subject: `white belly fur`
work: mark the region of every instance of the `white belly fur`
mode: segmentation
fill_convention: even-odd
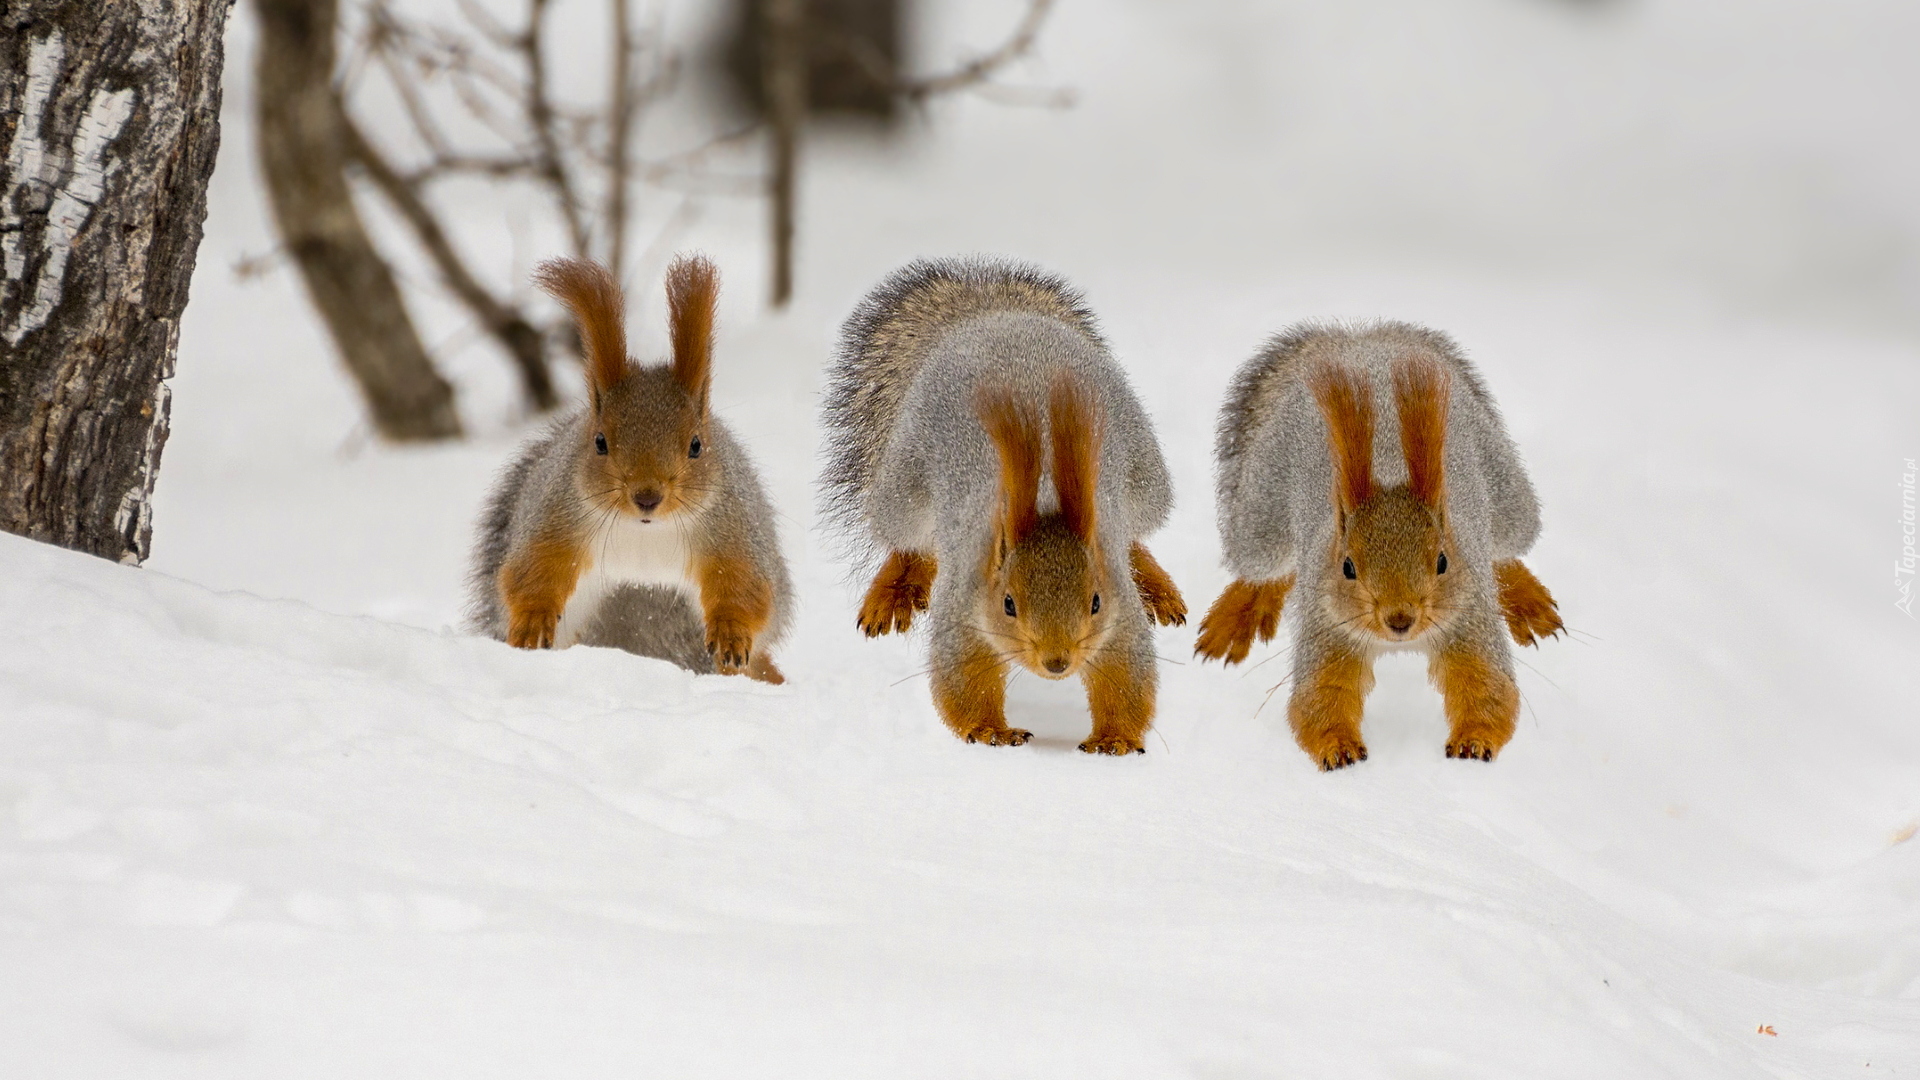
[[[692,576],[691,522],[678,514],[675,518],[648,523],[625,519],[614,522],[588,549],[592,562],[582,574],[564,610],[555,634],[555,647],[562,648],[575,644],[591,623],[601,602],[618,587],[630,584],[665,586],[677,589],[690,599],[698,612],[698,587]]]

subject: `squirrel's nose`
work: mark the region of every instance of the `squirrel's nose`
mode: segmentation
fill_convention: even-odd
[[[1042,663],[1047,671],[1054,674],[1062,674],[1068,669],[1068,660],[1064,657],[1049,657]]]
[[[658,508],[663,500],[663,496],[658,490],[647,489],[633,494],[633,501],[642,512],[650,512]]]
[[[1414,623],[1413,615],[1403,612],[1396,612],[1385,620],[1387,626],[1397,634],[1405,633]]]

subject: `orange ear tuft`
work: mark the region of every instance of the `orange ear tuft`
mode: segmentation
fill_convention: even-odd
[[[686,392],[705,402],[710,381],[713,332],[719,284],[717,270],[711,261],[699,254],[677,256],[668,270],[666,280],[674,377]]]
[[[587,260],[562,258],[544,261],[536,267],[532,278],[536,285],[556,298],[573,316],[586,353],[586,367],[590,388],[596,397],[626,377],[628,367],[624,321],[624,299],[618,282],[604,267]]]
[[[1403,453],[1409,469],[1409,486],[1414,496],[1429,507],[1441,507],[1445,491],[1444,459],[1452,375],[1441,364],[1427,356],[1411,356],[1396,361],[1393,367],[1393,380]]]
[[[1083,383],[1064,374],[1056,380],[1051,389],[1049,407],[1055,486],[1059,497],[1061,514],[1070,531],[1084,542],[1093,543],[1096,520],[1096,500],[1100,452],[1104,434],[1104,414],[1097,400]]]
[[[1372,472],[1374,417],[1371,389],[1364,374],[1329,361],[1322,361],[1308,373],[1307,383],[1319,406],[1328,428],[1329,449],[1334,471],[1334,501],[1342,511],[1351,511],[1373,495]]]
[[[1041,436],[1039,419],[1035,412],[1018,400],[1008,387],[981,390],[975,406],[983,427],[998,451],[1001,465],[1000,484],[1002,525],[1007,543],[1017,544],[1028,535],[1037,523],[1037,498],[1041,469]]]

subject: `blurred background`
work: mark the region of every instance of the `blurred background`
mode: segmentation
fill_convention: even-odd
[[[1210,414],[1227,374],[1267,333],[1304,316],[1421,317],[1461,335],[1470,351],[1510,346],[1519,387],[1500,387],[1521,436],[1558,426],[1545,374],[1573,361],[1552,343],[1583,336],[1593,377],[1662,326],[1660,375],[1714,382],[1748,375],[1724,341],[1690,362],[1689,333],[1756,337],[1813,372],[1836,347],[1855,357],[1863,463],[1891,458],[1915,427],[1871,381],[1908,374],[1920,337],[1920,189],[1918,7],[1886,0],[1836,6],[1793,0],[1196,0],[968,0],[740,0],[736,3],[550,0],[242,0],[231,23],[223,145],[175,383],[177,414],[156,497],[155,567],[201,581],[439,626],[455,618],[465,530],[493,466],[549,407],[577,398],[579,373],[556,309],[525,284],[533,262],[569,252],[615,261],[631,289],[636,353],[660,352],[659,271],[675,249],[711,251],[725,274],[720,399],[769,461],[794,534],[806,532],[814,387],[841,317],[884,272],[914,256],[997,251],[1047,264],[1084,287],[1147,396],[1194,400],[1160,412],[1203,563]],[[326,211],[346,197],[399,305],[390,306],[362,263],[336,264],[331,324],[284,236]],[[273,125],[311,93],[316,70],[337,85],[352,134],[339,161],[305,159]],[[782,204],[791,208],[791,299],[777,303]],[[441,552],[430,568],[384,554],[394,542]]]

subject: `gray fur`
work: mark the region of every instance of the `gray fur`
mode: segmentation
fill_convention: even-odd
[[[1470,601],[1448,632],[1482,642],[1491,656],[1509,658],[1492,572],[1493,562],[1518,557],[1530,549],[1540,529],[1539,503],[1499,413],[1479,374],[1447,335],[1406,323],[1382,322],[1352,326],[1303,323],[1277,336],[1237,372],[1220,418],[1216,446],[1218,515],[1226,565],[1238,578],[1264,582],[1297,573],[1296,591],[1288,599],[1296,643],[1296,672],[1313,664],[1331,633],[1326,590],[1341,564],[1334,554],[1333,472],[1325,420],[1303,378],[1310,364],[1325,359],[1369,375],[1376,417],[1373,457],[1374,483],[1383,488],[1407,483],[1392,386],[1394,359],[1423,354],[1442,364],[1452,375],[1445,456],[1447,515],[1458,548],[1447,551],[1454,567],[1471,582]]]
[[[1050,316],[1105,352],[1093,315],[1080,296],[1062,280],[1030,265],[977,258],[917,260],[897,271],[864,298],[844,324],[837,358],[828,378],[823,411],[827,464],[820,478],[823,518],[850,538],[865,532],[865,500],[895,427],[900,408],[934,345],[955,325],[977,315],[995,312],[1027,311]]]
[[[582,487],[582,453],[590,453],[592,413],[582,406],[528,441],[497,478],[480,519],[469,588],[468,626],[475,632],[505,640],[508,618],[497,587],[498,571],[513,550],[534,540],[544,529],[584,525],[589,531],[598,526]],[[747,555],[774,588],[773,611],[767,630],[756,642],[756,651],[770,650],[784,638],[792,619],[792,584],[775,529],[775,517],[750,458],[718,416],[710,416],[703,426],[703,456],[713,471],[705,504],[688,523],[694,551]],[[586,626],[579,643],[613,647],[666,660],[701,673],[713,672],[699,610],[685,590],[654,586],[625,586],[612,591]]]
[[[933,662],[938,666],[960,647],[959,628],[969,621],[983,583],[996,510],[1000,460],[976,413],[977,396],[983,386],[1008,386],[1027,401],[1044,402],[1058,374],[1077,376],[1105,413],[1096,503],[1097,527],[1110,581],[1131,582],[1129,547],[1164,525],[1172,504],[1170,480],[1151,422],[1099,335],[1080,297],[1058,279],[1028,266],[980,259],[915,262],[875,289],[848,320],[830,380],[823,420],[829,462],[821,480],[824,515],[864,545],[934,554],[940,564],[930,603]],[[1152,671],[1151,634],[1141,603],[1117,605],[1110,641]],[[1049,460],[1043,464],[1040,511],[1057,507]]]

